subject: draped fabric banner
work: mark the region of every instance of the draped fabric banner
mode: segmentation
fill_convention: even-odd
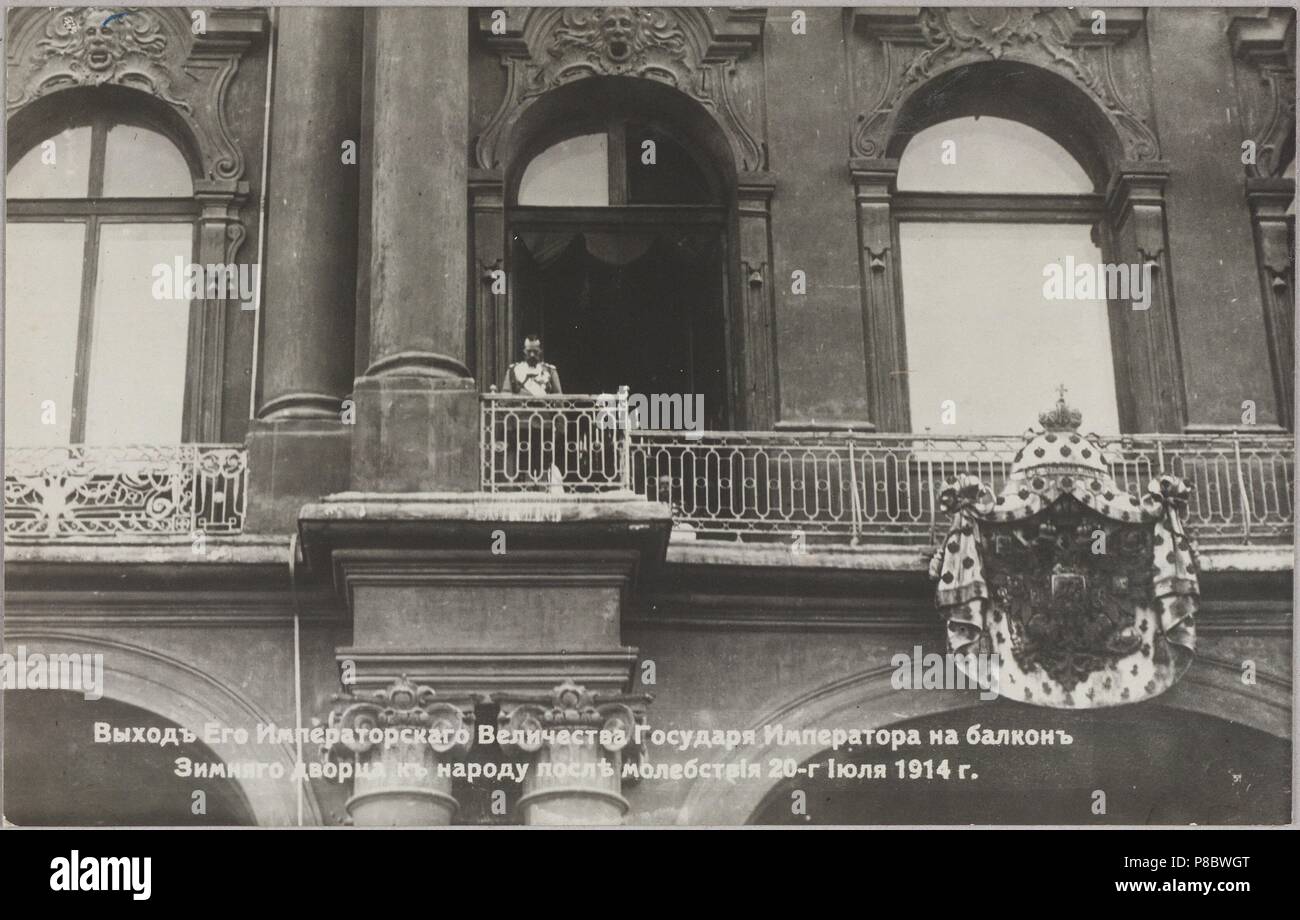
[[[578,238],[590,256],[607,265],[618,266],[628,265],[643,257],[657,244],[683,255],[691,261],[696,261],[710,253],[716,240],[714,235],[662,231],[647,233],[585,231],[579,232],[543,231],[521,231],[518,237],[539,267],[549,266],[565,254]]]
[[[1182,521],[1190,486],[1174,476],[1157,475],[1140,499],[1117,487],[1095,440],[1077,434],[1078,414],[1060,402],[1056,411],[1039,417],[1046,431],[1031,438],[1014,459],[1008,480],[998,495],[973,476],[950,477],[940,501],[953,516],[948,535],[932,557],[930,573],[937,580],[936,603],[946,621],[950,652],[959,655],[978,653],[998,655],[996,691],[1002,696],[1035,705],[1081,709],[1121,705],[1158,696],[1178,681],[1193,660],[1195,640],[1194,619],[1198,603],[1197,555]]]

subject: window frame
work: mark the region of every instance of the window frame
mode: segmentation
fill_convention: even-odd
[[[692,145],[669,126],[645,113],[616,111],[604,117],[568,121],[536,136],[520,158],[523,167],[515,171],[506,188],[504,213],[505,259],[509,268],[518,234],[528,232],[591,230],[606,233],[643,233],[657,230],[712,231],[718,235],[722,256],[722,359],[726,372],[722,425],[732,429],[741,413],[740,390],[735,324],[731,303],[734,282],[728,268],[735,259],[731,233],[732,219],[721,178],[692,152]],[[604,132],[607,136],[606,149],[610,204],[577,206],[521,205],[518,201],[523,176],[535,158],[565,139]],[[672,139],[691,159],[708,188],[709,203],[628,203],[626,141],[628,124],[642,125]],[[504,319],[507,347],[519,341],[523,332],[519,320],[522,310],[518,300],[518,285],[507,285]]]
[[[29,143],[11,146],[6,174],[30,151],[68,128],[91,127],[89,172],[86,198],[6,198],[6,219],[15,223],[71,223],[85,226],[76,349],[73,367],[74,374],[69,443],[84,445],[94,325],[95,295],[98,279],[101,230],[106,224],[188,224],[192,228],[188,262],[198,261],[201,204],[194,192],[194,167],[185,147],[166,126],[122,112],[115,107],[98,109],[70,107],[44,136],[24,138]],[[171,142],[190,169],[191,192],[188,197],[103,197],[108,131],[122,125],[138,127],[158,133]],[[187,335],[186,378],[179,443],[198,441],[191,409],[195,402],[194,347],[201,298],[191,301]]]
[[[539,135],[520,158],[523,164],[509,186],[506,205],[513,211],[558,212],[572,210],[630,211],[664,209],[698,209],[725,214],[725,201],[719,179],[708,166],[695,156],[689,143],[658,120],[617,111],[602,118],[591,118],[568,123]],[[523,205],[519,203],[519,193],[524,175],[535,159],[552,147],[569,139],[591,134],[604,134],[607,138],[606,149],[608,204],[604,206],[579,206]],[[627,166],[627,128],[635,122],[671,139],[689,157],[707,186],[710,200],[706,202],[633,203],[628,201],[630,182]]]
[[[891,233],[893,250],[898,254],[898,308],[901,331],[901,355],[906,367],[907,290],[902,283],[902,253],[900,227],[904,222],[937,223],[1066,224],[1090,227],[1090,235],[1105,261],[1109,258],[1112,242],[1107,229],[1106,196],[1098,191],[1073,193],[955,192],[898,189],[895,185],[890,198]],[[1114,303],[1106,299],[1108,329],[1115,381],[1116,409],[1122,433],[1130,409],[1121,376],[1122,353],[1119,345]],[[1055,140],[1043,127],[1000,113],[994,117],[1017,122]],[[912,413],[909,391],[903,409],[910,434]],[[961,113],[936,120],[927,127],[972,116]],[[1063,151],[1074,159],[1087,174],[1087,165],[1062,144]],[[906,153],[906,145],[899,155],[899,164]],[[908,137],[908,147],[915,137]]]

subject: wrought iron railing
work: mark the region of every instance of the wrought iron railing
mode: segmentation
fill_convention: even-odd
[[[489,492],[531,491],[556,493],[625,490],[630,486],[628,397],[626,387],[616,394],[533,397],[492,392],[481,397],[481,437],[482,489]]]
[[[247,469],[246,451],[239,445],[189,445],[88,447],[83,445],[11,448],[5,450],[5,538],[9,541],[76,539],[114,539],[131,536],[228,535],[242,531],[245,509]]]
[[[1004,484],[1016,451],[1025,443],[1022,437],[985,437],[792,433],[709,432],[687,438],[682,432],[633,432],[631,440],[631,489],[652,499],[669,503],[681,528],[699,534],[723,534],[745,539],[784,538],[796,533],[825,542],[916,544],[932,543],[947,521],[937,502],[947,477],[963,473],[975,475],[996,490]],[[1294,522],[1294,451],[1290,436],[1216,436],[1128,436],[1102,442],[1116,484],[1139,496],[1153,477],[1166,471],[1185,478],[1195,487],[1186,516],[1202,544],[1291,542]]]
[[[962,473],[976,475],[995,489],[1002,487],[1023,438],[794,432],[701,432],[628,430],[627,396],[512,397],[494,393],[482,397],[483,488],[487,491],[631,491],[670,505],[679,532],[754,541],[804,536],[811,542],[850,544],[928,544],[947,522],[936,501],[947,477]],[[1186,517],[1203,544],[1287,543],[1292,539],[1294,520],[1294,450],[1290,436],[1237,433],[1220,435],[1133,435],[1102,441],[1113,477],[1122,488],[1139,496],[1153,477],[1165,471],[1186,478],[1194,488]]]

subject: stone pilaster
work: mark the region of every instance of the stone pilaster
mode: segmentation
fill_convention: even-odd
[[[373,62],[373,163],[371,189],[369,365],[356,384],[357,428],[352,455],[352,488],[381,492],[468,491],[478,486],[477,393],[467,365],[467,267],[468,25],[464,8],[384,8],[372,11],[368,46],[382,51]]]
[[[1112,179],[1105,198],[1109,217],[1110,261],[1141,265],[1150,275],[1150,304],[1146,310],[1134,310],[1130,302],[1121,300],[1111,304],[1112,336],[1121,381],[1121,428],[1126,431],[1155,432],[1182,432],[1187,413],[1171,275],[1164,193],[1169,181],[1169,164],[1153,162],[1123,162]]]
[[[354,792],[345,805],[354,826],[443,826],[451,824],[457,809],[450,776],[440,776],[437,767],[465,754],[472,743],[474,726],[473,706],[468,700],[448,701],[439,697],[431,687],[414,684],[403,675],[383,689],[336,697],[336,706],[329,717],[329,727],[345,734],[327,753],[335,762],[352,764]]]
[[[640,760],[640,746],[636,740],[636,726],[645,724],[644,711],[650,696],[593,693],[571,681],[565,681],[545,696],[499,696],[498,730],[514,741],[502,746],[506,751],[530,761],[518,807],[522,822],[529,825],[620,825],[629,805],[621,794],[623,765]]]
[[[743,298],[743,327],[742,380],[744,416],[739,422],[752,430],[769,430],[779,418],[779,391],[776,371],[777,365],[774,298],[774,268],[772,264],[771,203],[775,189],[774,183],[765,176],[750,173],[738,187],[737,207]]]
[[[279,17],[273,92],[265,287],[262,309],[260,401],[248,438],[252,481],[249,531],[287,531],[293,528],[298,507],[324,494],[347,487],[351,429],[343,421],[341,402],[351,389],[356,266],[359,157],[371,155],[360,148],[344,162],[344,143],[360,144],[360,89],[356,76],[360,67],[362,11],[348,8],[306,7],[285,9]]]
[[[1294,263],[1290,240],[1293,217],[1287,213],[1295,198],[1295,181],[1288,178],[1252,178],[1247,180],[1247,198],[1250,206],[1258,267],[1265,310],[1265,323],[1273,372],[1280,423],[1289,428],[1294,425],[1293,412],[1295,398],[1294,331],[1295,318]]]
[[[894,233],[893,202],[899,164],[898,160],[853,158],[849,163],[856,197],[864,343],[867,360],[868,402],[871,414],[870,422],[884,431],[906,431],[910,426],[905,351],[898,256]]]

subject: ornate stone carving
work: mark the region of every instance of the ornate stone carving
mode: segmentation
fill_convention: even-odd
[[[1288,141],[1295,134],[1296,100],[1294,10],[1275,9],[1252,15],[1233,18],[1229,28],[1229,34],[1238,69],[1238,89],[1247,136],[1255,145],[1255,162],[1244,165],[1250,177],[1281,177],[1288,164],[1282,155]]]
[[[1005,60],[1034,64],[1070,80],[1091,96],[1114,126],[1123,143],[1125,160],[1157,160],[1160,147],[1153,131],[1122,97],[1115,82],[1111,53],[1114,46],[1130,38],[1136,28],[1122,16],[1106,36],[1093,36],[1075,20],[1079,13],[1064,9],[963,7],[959,8],[921,8],[912,19],[894,9],[865,10],[857,14],[858,23],[869,36],[880,42],[884,65],[879,94],[869,110],[861,114],[851,142],[853,157],[885,158],[897,115],[908,98],[936,75],[976,62]]]
[[[687,38],[677,18],[662,8],[601,7],[597,8],[564,8],[560,14],[560,21],[548,37],[543,50],[549,64],[541,69],[539,75],[544,85],[555,86],[574,78],[576,70],[605,75],[631,75],[656,78],[678,85],[687,67]]]
[[[679,90],[704,106],[719,122],[732,144],[739,170],[760,170],[766,161],[763,146],[732,98],[736,62],[762,35],[746,28],[740,30],[749,43],[726,30],[712,13],[701,9],[606,7],[536,8],[513,18],[504,34],[494,33],[490,17],[480,20],[489,42],[500,49],[507,74],[507,92],[499,108],[477,141],[476,158],[481,169],[500,168],[501,142],[517,118],[537,97],[559,86],[589,77],[618,76],[658,81]],[[753,18],[736,14],[745,25]]]
[[[415,684],[404,675],[382,690],[335,696],[336,705],[329,715],[329,728],[348,731],[327,753],[334,757],[368,754],[381,743],[374,739],[373,730],[413,728],[425,730],[430,748],[436,753],[443,754],[453,750],[466,750],[472,741],[474,714],[452,703],[439,699],[433,688]]]
[[[635,738],[635,726],[645,722],[645,707],[651,698],[647,695],[601,694],[591,692],[569,679],[554,688],[549,698],[522,697],[502,694],[496,697],[500,703],[499,727],[519,740],[509,746],[519,753],[530,754],[540,751],[545,742],[540,732],[564,729],[591,729],[600,733],[598,743],[602,750],[609,754],[622,753],[625,758],[639,756],[641,749]]]
[[[225,120],[224,106],[226,91],[244,53],[264,30],[264,13],[253,11],[209,11],[205,34],[194,36],[188,12],[182,8],[132,8],[108,22],[118,11],[97,7],[24,9],[12,13],[12,42],[8,48],[7,67],[10,77],[6,102],[8,116],[52,92],[73,88],[115,85],[147,93],[173,108],[193,132],[208,180],[238,180],[245,172],[244,157]]]
[[[162,65],[170,42],[157,17],[139,14],[137,10],[111,23],[105,21],[112,13],[108,9],[91,7],[78,12],[70,8],[47,20],[31,62],[39,66],[54,62],[54,74],[45,81],[53,86],[70,78],[79,85],[99,85],[105,83],[137,86],[188,112],[192,107],[170,93],[171,76]]]

